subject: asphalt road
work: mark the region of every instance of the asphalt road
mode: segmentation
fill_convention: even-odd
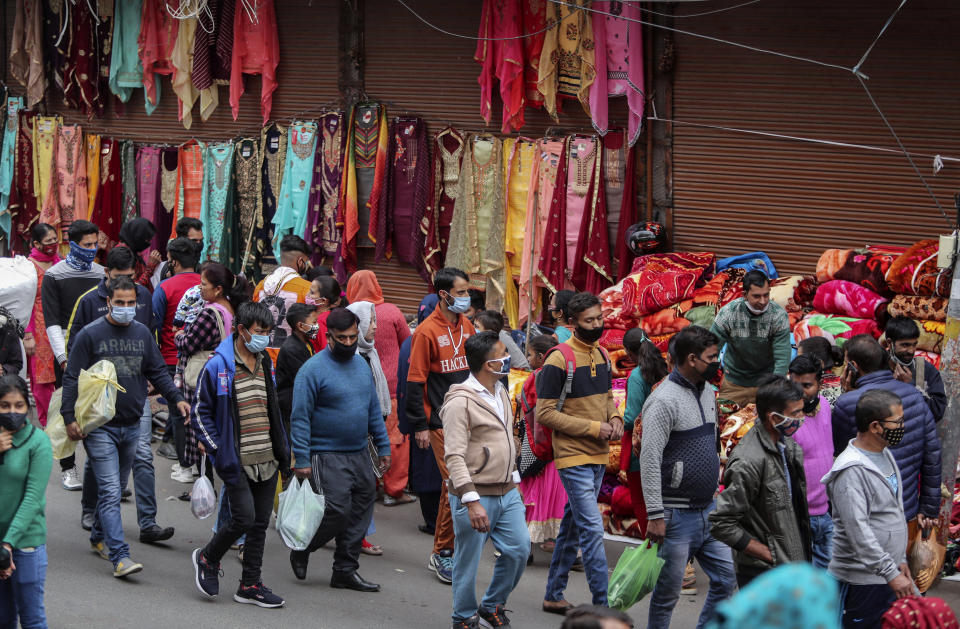
[[[426,567],[432,539],[416,530],[421,520],[417,504],[388,508],[376,505],[377,534],[371,539],[386,548],[383,557],[361,556],[360,575],[383,586],[380,593],[364,594],[329,588],[332,552],[324,548],[313,555],[307,581],[296,581],[289,566],[288,553],[273,526],[268,530],[263,570],[263,582],[286,600],[285,608],[268,610],[236,603],[231,599],[242,569],[233,551],[222,561],[221,595],[217,601],[204,600],[195,588],[190,555],[193,548],[205,545],[211,534],[212,519],[201,521],[191,515],[188,503],[175,499],[190,486],[169,479],[171,461],[156,457],[159,524],[178,528],[176,534],[166,546],[139,544],[134,499],[122,505],[123,523],[133,558],[145,565],[144,571],[123,580],[112,578],[112,567],[89,550],[88,533],[80,528],[80,492],[64,492],[59,485],[59,466],[55,463],[47,494],[48,555],[49,559],[45,597],[50,628],[135,628],[139,629],[308,627],[315,628],[375,628],[379,626],[421,628],[450,626],[450,591]],[[562,619],[540,611],[550,556],[537,549],[533,566],[529,566],[507,605],[513,625],[525,629],[556,629]],[[701,573],[699,595],[681,597],[673,617],[673,628],[694,628],[705,596],[707,580]],[[584,574],[572,572],[566,598],[576,604],[590,601]],[[935,592],[960,612],[960,583],[943,583]],[[490,547],[481,565],[478,582],[485,586],[491,575],[494,558]],[[643,600],[630,611],[637,628],[646,626],[647,603]],[[611,571],[625,545],[608,541],[605,546]],[[82,465],[84,455],[80,447],[77,461]]]

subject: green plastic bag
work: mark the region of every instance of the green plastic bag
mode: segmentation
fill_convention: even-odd
[[[661,569],[665,561],[657,556],[658,545],[645,543],[640,546],[625,548],[609,580],[608,593],[608,600],[610,607],[625,611],[642,599],[653,590],[658,580]]]

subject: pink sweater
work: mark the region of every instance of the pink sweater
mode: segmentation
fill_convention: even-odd
[[[834,462],[833,452],[834,448],[832,431],[831,408],[825,397],[821,395],[818,412],[815,416],[807,418],[802,427],[794,434],[793,439],[801,446],[804,457],[804,468],[806,479],[809,516],[824,515],[828,510],[828,500],[825,488],[821,480],[830,470]]]
[[[383,303],[375,306],[377,325],[374,342],[384,372],[386,376],[391,397],[395,397],[397,388],[397,373],[400,347],[411,334],[405,318],[398,307],[389,303]]]

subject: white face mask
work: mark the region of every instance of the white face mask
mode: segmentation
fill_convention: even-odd
[[[749,312],[755,315],[760,315],[767,311],[769,307],[770,303],[769,301],[762,309],[756,309],[749,304],[745,299],[744,302]]]

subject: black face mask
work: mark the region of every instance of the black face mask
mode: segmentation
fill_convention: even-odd
[[[330,338],[329,343],[331,352],[336,359],[340,361],[346,361],[352,358],[356,354],[357,348],[357,342],[350,345],[343,344]]]
[[[10,432],[16,432],[23,427],[27,420],[27,415],[24,413],[9,412],[5,413],[0,413],[0,428],[3,428]]]
[[[588,329],[578,326],[576,328],[576,336],[582,341],[589,344],[597,343],[603,334],[604,330],[603,326],[592,329]]]
[[[721,366],[719,361],[707,363],[706,369],[702,372],[700,372],[701,377],[707,382],[710,382],[716,378],[720,370]]]
[[[812,416],[816,411],[819,405],[819,396],[816,396],[812,398],[804,398],[803,403],[803,413],[808,416]]]
[[[890,446],[897,446],[902,440],[905,434],[905,426],[893,429],[885,428],[883,434],[883,439],[887,441]]]

